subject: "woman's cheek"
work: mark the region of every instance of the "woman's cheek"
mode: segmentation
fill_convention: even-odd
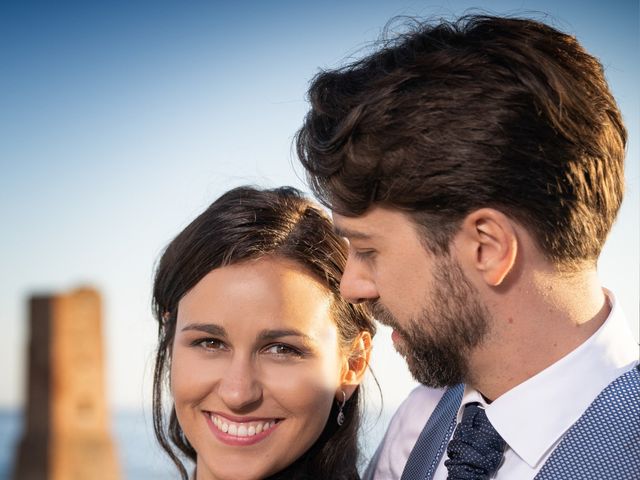
[[[175,350],[172,358],[170,383],[173,396],[176,403],[187,402],[191,403],[199,401],[203,397],[210,393],[218,379],[223,366],[219,360],[214,360],[204,361],[197,352],[193,352],[190,348],[180,347]]]
[[[340,385],[340,364],[336,361],[327,365],[320,362],[309,362],[304,365],[288,366],[288,368],[270,368],[264,369],[265,373],[263,387],[267,390],[283,404],[287,404],[291,407],[317,403],[330,403]]]

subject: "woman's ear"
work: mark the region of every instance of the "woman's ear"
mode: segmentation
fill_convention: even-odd
[[[501,285],[509,272],[513,269],[518,253],[518,236],[512,220],[500,211],[489,208],[482,208],[471,213],[464,219],[460,231],[459,244],[465,256],[466,262],[479,273],[487,284],[494,287]]]
[[[348,400],[362,380],[369,364],[372,344],[372,338],[370,332],[364,330],[358,336],[345,356],[343,363],[341,375],[341,385],[336,394],[336,401],[341,402],[343,398],[341,391],[344,391]]]

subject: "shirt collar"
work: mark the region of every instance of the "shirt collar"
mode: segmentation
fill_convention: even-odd
[[[578,419],[603,389],[637,362],[637,349],[623,312],[611,292],[605,291],[612,308],[607,320],[587,341],[558,361],[488,404],[479,392],[466,386],[458,416],[459,421],[466,403],[478,402],[484,407],[488,418],[496,430],[520,458],[533,468],[558,441],[561,437]]]

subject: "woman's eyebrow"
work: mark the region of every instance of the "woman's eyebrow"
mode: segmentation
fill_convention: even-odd
[[[207,333],[211,335],[223,337],[227,336],[226,332],[224,328],[218,325],[209,323],[190,323],[183,327],[180,331],[199,331]]]
[[[276,329],[274,330],[264,330],[259,333],[258,339],[264,341],[275,340],[284,337],[294,336],[299,337],[306,342],[311,342],[314,340],[309,336],[296,329]]]

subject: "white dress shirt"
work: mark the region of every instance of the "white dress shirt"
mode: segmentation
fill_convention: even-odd
[[[587,341],[558,361],[536,375],[502,395],[489,405],[475,389],[466,386],[458,416],[459,422],[466,403],[478,402],[484,407],[489,420],[508,445],[501,466],[493,478],[500,480],[532,480],[569,429],[578,419],[604,388],[638,363],[638,349],[624,315],[611,292],[607,291],[607,295],[612,308],[607,320]],[[445,391],[418,386],[399,408],[392,420],[385,436],[374,475],[374,480],[392,480],[400,478],[409,455],[426,422]],[[446,451],[434,474],[434,480],[445,480],[448,474],[444,463],[447,458]]]

